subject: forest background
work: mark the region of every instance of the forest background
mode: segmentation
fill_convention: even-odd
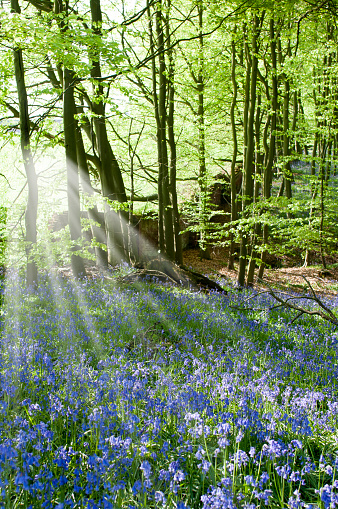
[[[69,260],[76,278],[86,274],[84,259],[90,257],[101,269],[125,261],[133,264],[141,262],[137,227],[141,217],[157,217],[157,247],[152,253],[182,265],[182,231],[191,230],[198,240],[201,259],[211,257],[210,247],[217,245],[228,248],[228,268],[238,268],[237,283],[251,285],[256,274],[261,279],[269,254],[295,253],[305,265],[317,260],[325,267],[337,252],[337,157],[338,153],[337,8],[335,1],[235,2],[151,0],[143,2],[71,2],[36,0],[21,2],[11,0],[1,4],[1,72],[2,224],[13,263],[26,267],[28,286],[37,280],[38,268]],[[51,217],[68,209],[68,224],[61,233],[51,231]],[[49,242],[54,235],[60,242]]]

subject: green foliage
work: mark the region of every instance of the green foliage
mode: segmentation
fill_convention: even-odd
[[[335,471],[337,459],[336,428],[337,385],[335,379],[337,352],[335,331],[319,319],[303,316],[297,324],[290,324],[292,311],[269,310],[273,303],[266,295],[255,295],[260,310],[238,310],[253,293],[229,288],[228,294],[205,295],[153,284],[126,286],[116,277],[73,284],[50,271],[42,278],[36,292],[27,292],[14,272],[8,282],[3,319],[1,372],[4,394],[3,409],[0,420],[5,432],[1,442],[7,451],[0,477],[8,488],[0,493],[0,501],[19,508],[31,503],[40,509],[48,501],[80,507],[93,505],[127,509],[131,505],[153,509],[158,508],[157,496],[165,496],[167,509],[175,509],[180,504],[195,509],[214,507],[226,495],[233,506],[255,503],[258,509],[266,507],[265,500],[275,509],[292,506],[296,489],[304,504],[321,506],[321,498],[329,489],[335,493]],[[207,505],[205,495],[212,496],[213,505]],[[15,336],[20,327],[20,338]]]
[[[0,266],[5,267],[6,265],[6,260],[7,240],[7,207],[1,206],[0,207]]]

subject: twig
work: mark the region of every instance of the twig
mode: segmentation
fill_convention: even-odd
[[[245,303],[260,295],[267,293],[275,299],[279,304],[269,307],[269,311],[283,307],[298,311],[297,315],[291,320],[290,324],[294,323],[299,318],[303,315],[318,316],[327,321],[337,326],[338,326],[338,318],[322,301],[318,296],[310,283],[306,277],[302,276],[306,282],[311,292],[312,296],[297,296],[278,290],[274,290],[269,283],[260,279],[259,282],[265,284],[270,289],[258,293],[247,298],[244,302]],[[321,309],[313,310],[304,308],[296,303],[292,302],[301,298],[316,302],[316,303]],[[229,306],[230,308],[242,311],[265,311],[261,308],[245,307],[234,306]]]
[[[267,283],[260,280],[260,282],[264,283],[268,286],[270,295],[276,300],[283,306],[299,311],[299,314],[293,321],[301,316],[305,314],[312,316],[319,316],[325,320],[337,326],[338,326],[338,318],[319,298],[312,287],[307,278],[303,276],[311,291],[313,297],[307,296],[303,296],[299,297],[291,296],[287,299],[284,299],[274,291],[274,289]],[[323,310],[309,310],[289,301],[296,300],[297,298],[301,298],[309,300],[314,300],[319,306]]]

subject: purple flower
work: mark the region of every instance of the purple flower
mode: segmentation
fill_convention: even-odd
[[[275,466],[275,469],[279,476],[286,480],[287,480],[289,475],[291,471],[291,467],[289,465],[286,465],[282,466]]]
[[[240,429],[236,437],[236,443],[240,443],[243,437],[244,437],[244,433],[242,429]]]
[[[233,457],[234,464],[237,464],[240,468],[242,465],[246,465],[248,463],[249,459],[248,455],[243,451],[242,450],[238,450],[234,455],[234,459]]]
[[[162,503],[160,504],[165,505],[166,503],[166,497],[165,497],[163,492],[161,491],[156,491],[155,494],[155,499],[156,503]]]
[[[198,450],[195,455],[196,458],[200,460],[204,459],[205,453],[204,449],[200,446],[199,445]]]
[[[202,460],[202,464],[201,462],[198,466],[202,470],[203,474],[206,474],[209,470],[211,466],[211,464],[210,462],[206,460]]]
[[[142,470],[143,474],[146,479],[150,479],[149,478],[152,472],[152,469],[150,463],[146,460],[142,462],[140,468]]]
[[[265,505],[268,505],[269,501],[269,499],[272,495],[272,490],[267,489],[259,493],[257,490],[255,490],[253,491],[253,495],[260,500],[264,501]]]
[[[202,509],[237,509],[233,502],[233,496],[232,492],[220,487],[216,487],[212,486],[209,490],[207,494],[201,497],[201,501],[203,504]]]
[[[185,478],[186,477],[185,473],[181,470],[177,470],[175,474],[174,475],[173,480],[176,482],[182,482]]]
[[[250,446],[249,455],[252,459],[255,455],[256,451],[255,447],[252,446],[251,448]]]
[[[142,482],[139,480],[137,480],[134,484],[132,488],[132,491],[135,496],[138,492],[139,492],[142,487]]]
[[[250,486],[257,487],[258,485],[258,483],[252,475],[246,475],[244,478],[245,483]]]
[[[305,505],[301,500],[301,496],[299,491],[297,490],[295,490],[293,494],[294,495],[290,497],[288,501],[288,506],[292,509],[299,509]]]
[[[230,441],[226,438],[224,437],[222,437],[218,439],[218,445],[221,447],[219,448],[224,448],[230,445]]]

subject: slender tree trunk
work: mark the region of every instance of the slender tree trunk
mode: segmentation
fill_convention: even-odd
[[[334,136],[334,145],[333,152],[334,156],[333,167],[333,176],[335,176],[337,175],[338,159],[338,134],[337,134],[335,135]],[[336,128],[337,130],[337,127]]]
[[[130,202],[129,207],[128,230],[128,244],[129,260],[131,264],[140,261],[139,246],[139,236],[137,232],[136,227],[134,216],[134,211],[133,206],[135,194],[134,175],[134,160],[138,145],[142,135],[145,125],[145,121],[142,127],[138,134],[138,136],[134,147],[133,149],[131,140],[133,119],[131,119],[129,128],[128,141],[128,148],[130,164]]]
[[[258,72],[257,41],[257,34],[259,23],[259,19],[257,15],[254,15],[254,19],[252,37],[251,73],[250,86],[250,103],[248,115],[247,130],[247,147],[245,159],[244,174],[244,185],[243,208],[243,213],[246,207],[252,202],[253,196],[253,168],[255,144],[254,129],[256,102],[256,88]],[[239,286],[244,286],[245,280],[245,273],[247,258],[247,232],[241,233],[240,250],[239,266],[238,275],[238,282]]]
[[[246,72],[244,90],[244,98],[243,121],[243,169],[242,192],[242,200],[237,203],[237,212],[239,213],[243,211],[245,207],[244,190],[245,192],[245,177],[246,179],[245,170],[245,162],[247,157],[248,137],[248,120],[250,100],[250,90],[251,82],[252,64],[250,54],[249,44],[246,38],[247,29],[245,25],[244,28],[244,37],[245,35],[244,51],[246,58]]]
[[[313,145],[311,161],[310,166],[311,180],[310,184],[311,204],[309,214],[309,218],[308,227],[311,232],[312,226],[313,216],[315,208],[315,202],[318,191],[318,182],[316,182],[316,161],[318,150],[320,143],[320,132],[319,134],[320,126],[320,122],[318,116],[318,106],[316,94],[314,94],[314,98],[316,107],[316,130]],[[311,263],[310,255],[310,249],[311,248],[307,247],[305,254],[303,266],[306,267]]]
[[[157,85],[156,56],[155,58],[155,45],[151,9],[149,4],[149,0],[147,0],[148,27],[150,47],[152,78],[152,93],[157,132],[157,144],[158,160],[162,159],[161,152],[162,148],[161,139],[160,124],[158,100]],[[165,252],[164,223],[164,209],[162,191],[162,181],[163,177],[160,164],[159,166],[158,181],[158,246],[161,253]]]
[[[235,119],[235,111],[237,100],[237,96],[238,86],[236,78],[236,52],[235,41],[232,39],[232,65],[231,74],[233,90],[233,95],[230,113],[233,143],[233,152],[231,166],[231,179],[230,183],[231,187],[231,222],[237,221],[237,201],[236,178],[236,162],[238,150],[237,133]],[[232,271],[234,268],[234,253],[235,245],[233,232],[230,235],[230,244],[228,268]]]
[[[96,259],[96,263],[99,268],[104,269],[108,269],[108,262],[107,251],[102,247],[106,245],[107,241],[104,221],[102,221],[96,205],[91,205],[88,210],[89,217],[91,224],[92,235],[96,245],[94,247]],[[81,130],[76,122],[76,138],[77,158],[81,184],[83,193],[90,198],[93,198],[95,194],[91,184],[87,161]]]
[[[13,53],[15,75],[19,105],[20,127],[21,149],[28,186],[28,199],[25,214],[25,220],[26,234],[25,238],[26,244],[27,266],[27,287],[34,287],[37,283],[38,271],[36,263],[32,257],[32,250],[37,240],[37,233],[36,229],[38,200],[38,190],[37,179],[34,162],[30,146],[30,123],[28,109],[28,104],[23,61],[21,48],[14,48]],[[12,12],[20,13],[20,9],[18,0],[11,0],[11,8]]]
[[[261,142],[260,138],[261,126],[261,96],[259,93],[257,100],[257,104],[255,124],[256,153],[255,158],[255,171],[254,194],[254,203],[256,203],[258,199],[259,194],[261,185],[261,173],[263,158],[264,157],[261,151]],[[257,221],[254,226],[254,232],[252,237],[250,261],[249,263],[247,277],[247,286],[253,286],[255,267],[256,269],[256,261],[258,254],[256,247],[258,240],[261,235],[261,226],[259,221]]]
[[[134,216],[134,207],[133,209],[135,191],[134,180],[134,152],[131,145],[131,135],[132,119],[130,125],[129,140],[128,147],[130,163],[130,195],[129,214],[128,227],[129,225],[128,236],[128,242],[129,260],[133,265],[135,262],[135,249],[133,248],[134,238],[133,224],[134,222],[133,218]]]
[[[319,235],[320,247],[320,251],[322,263],[323,268],[326,269],[326,262],[324,252],[324,232],[325,210],[325,180],[324,163],[324,159],[321,163],[320,174],[320,228]]]
[[[105,117],[105,106],[102,99],[103,95],[103,87],[100,81],[101,77],[101,72],[100,57],[96,48],[91,48],[91,58],[92,62],[91,73],[91,77],[98,82],[94,87],[94,93],[97,98],[92,104],[92,109],[95,116],[94,121],[98,151],[101,163],[101,167],[100,176],[103,196],[112,201],[117,201],[121,203],[126,203],[127,199],[121,171],[118,164],[109,142]],[[121,212],[114,212],[107,203],[105,213],[105,219],[107,235],[108,253],[108,260],[110,264],[115,264],[127,258],[127,220],[126,213]],[[97,35],[101,35],[102,16],[100,0],[90,0],[90,5],[92,20],[93,30]]]
[[[175,91],[174,79],[175,73],[175,64],[173,56],[173,52],[171,45],[169,19],[169,14],[170,2],[168,5],[168,15],[166,21],[166,36],[167,50],[169,62],[168,71],[168,78],[167,82],[168,86],[168,114],[167,119],[168,137],[168,141],[170,152],[170,192],[173,211],[174,239],[175,237],[175,262],[181,266],[183,263],[182,238],[180,234],[180,217],[178,207],[176,180],[177,169],[176,164],[177,159],[176,144],[174,128]]]
[[[294,90],[293,95],[293,110],[292,127],[293,149],[296,155],[297,154],[301,154],[302,152],[300,145],[298,141],[297,132],[296,134],[298,120],[299,118],[299,92],[298,90]]]
[[[205,150],[205,118],[204,95],[205,84],[204,67],[204,47],[203,24],[203,10],[204,12],[203,0],[199,0],[197,4],[199,28],[198,66],[197,86],[198,98],[198,143],[199,165],[199,174],[198,178],[200,195],[199,202],[200,244],[200,259],[211,259],[210,249],[208,245],[207,237],[208,219],[207,215],[208,201],[208,191]]]
[[[76,244],[81,238],[80,200],[79,193],[79,180],[77,158],[76,140],[75,117],[74,84],[75,78],[74,73],[70,70],[65,68],[63,73],[64,77],[63,109],[64,131],[67,177],[68,218],[71,240],[74,244],[72,248],[71,262],[73,273],[76,278],[81,278],[85,276],[85,269],[83,259],[78,253],[81,248]]]
[[[283,147],[284,169],[284,177],[286,197],[291,200],[292,196],[292,189],[291,185],[292,181],[292,175],[290,159],[290,145],[289,122],[289,114],[290,92],[290,82],[288,77],[284,76],[284,86],[283,109]]]
[[[299,89],[298,94],[298,108],[300,115],[301,113],[302,118],[305,118],[305,114],[303,105],[302,101],[301,92]],[[299,148],[302,150],[302,147],[305,155],[308,156],[309,151],[308,146],[305,142],[303,145],[304,146]],[[298,152],[301,153],[301,152],[302,151]]]
[[[169,170],[167,146],[166,132],[167,114],[166,106],[167,96],[167,88],[166,69],[164,49],[164,33],[162,7],[162,3],[160,1],[156,13],[156,27],[158,56],[159,74],[158,105],[158,113],[159,125],[157,130],[159,138],[158,144],[160,149],[158,156],[159,172],[159,179],[160,191],[163,202],[163,212],[164,218],[163,222],[164,230],[165,252],[166,256],[171,260],[175,259],[174,246],[174,235],[173,224],[172,205],[170,201],[169,184]]]
[[[250,102],[250,89],[251,83],[252,63],[250,53],[249,44],[247,40],[247,30],[244,26],[244,35],[245,39],[244,44],[244,49],[246,65],[246,70],[244,86],[244,98],[243,121],[243,138],[244,142],[243,143],[244,147],[243,156],[243,169],[245,164],[247,147],[248,143],[248,135],[247,130],[248,118]]]
[[[276,41],[274,18],[270,18],[270,50],[272,66],[272,98],[271,129],[269,149],[266,164],[264,171],[263,184],[263,195],[265,200],[269,200],[271,196],[272,172],[273,164],[275,160],[276,148],[277,108],[278,110],[278,89],[277,66]],[[269,227],[266,222],[263,226],[263,241],[264,249],[261,256],[261,262],[258,273],[258,279],[262,279],[264,271],[267,254],[266,246],[267,246],[269,234]]]

